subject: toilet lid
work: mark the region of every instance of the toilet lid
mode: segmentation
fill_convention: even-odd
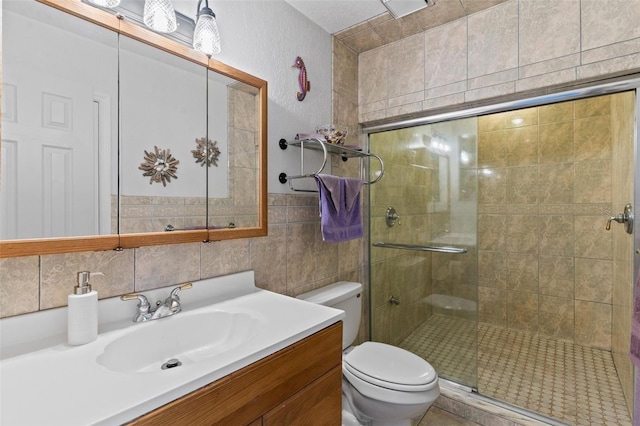
[[[354,375],[367,382],[394,389],[410,390],[414,385],[416,391],[422,390],[422,386],[430,384],[437,379],[437,374],[432,366],[425,360],[412,353],[397,347],[377,342],[366,342],[355,348],[343,357],[345,367]]]

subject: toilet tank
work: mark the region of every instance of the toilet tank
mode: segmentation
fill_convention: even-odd
[[[343,350],[350,346],[355,340],[357,336],[361,319],[362,301],[362,284],[354,282],[340,281],[312,291],[298,295],[297,298],[310,302],[342,310],[346,313],[343,322],[343,341],[342,346]]]

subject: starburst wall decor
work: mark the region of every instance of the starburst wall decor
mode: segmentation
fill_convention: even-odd
[[[149,152],[145,150],[144,162],[140,164],[139,169],[144,171],[143,176],[150,176],[150,184],[155,182],[159,183],[161,182],[164,186],[171,181],[171,178],[177,179],[176,173],[179,161],[172,156],[169,149],[160,149],[156,146],[154,146],[154,152]]]
[[[196,160],[196,164],[200,163],[201,166],[207,165],[209,168],[212,164],[217,167],[218,165],[218,159],[221,153],[221,152],[217,147],[217,141],[213,141],[209,140],[207,144],[204,138],[196,138],[197,149],[191,151],[193,156]]]

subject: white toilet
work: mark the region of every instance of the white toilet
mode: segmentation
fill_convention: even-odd
[[[356,338],[361,318],[362,292],[362,284],[342,281],[298,296],[299,299],[343,310],[346,314],[343,323],[343,426],[369,425],[373,426],[386,425],[402,426],[411,424],[411,419],[422,416],[437,398],[440,392],[437,373],[429,363],[414,354],[400,348],[378,342],[367,342],[354,347],[350,346]]]

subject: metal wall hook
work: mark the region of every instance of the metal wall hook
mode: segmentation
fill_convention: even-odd
[[[608,232],[611,228],[611,222],[614,221],[621,223],[625,225],[625,229],[628,234],[632,234],[633,230],[633,221],[634,217],[633,216],[632,205],[629,203],[625,205],[623,213],[617,214],[609,218],[606,225],[606,229]]]

